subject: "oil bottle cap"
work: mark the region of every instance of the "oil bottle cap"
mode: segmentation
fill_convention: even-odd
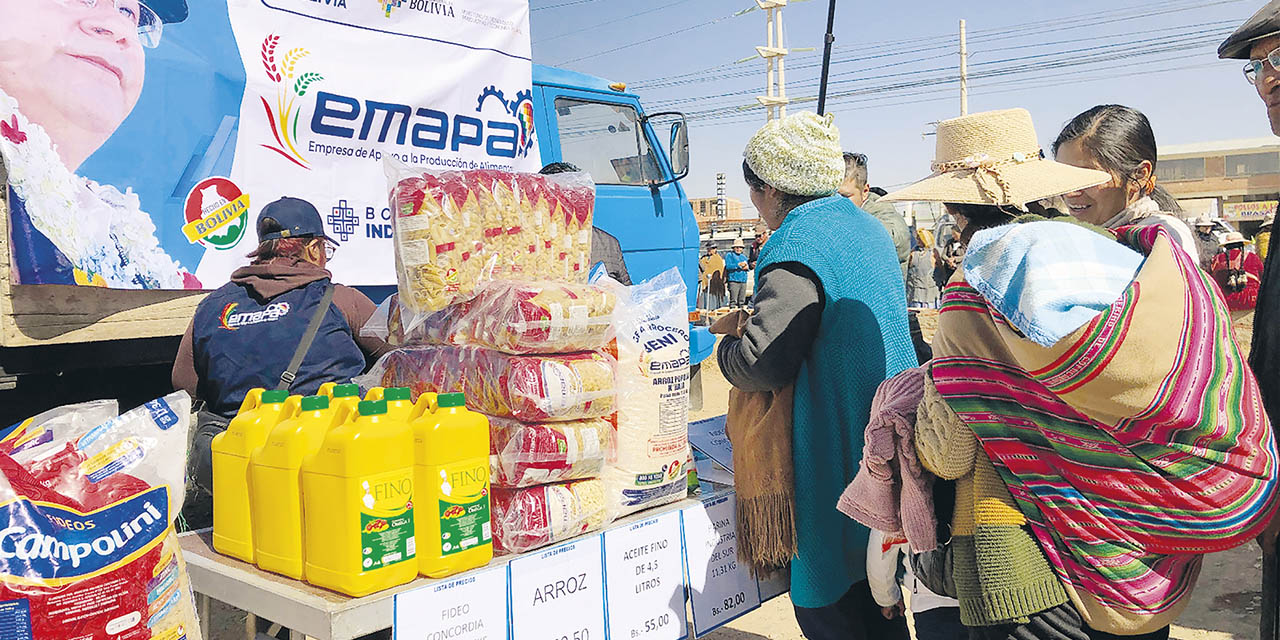
[[[269,390],[263,392],[261,396],[261,402],[264,404],[269,404],[282,403],[286,401],[289,395],[288,390]]]
[[[361,401],[358,406],[359,416],[366,416],[385,415],[387,412],[387,405],[385,400],[378,400],[376,401]]]
[[[409,401],[411,398],[411,390],[407,387],[395,387],[393,388],[388,388],[384,390],[384,399],[388,401]]]
[[[359,396],[359,385],[352,383],[336,385],[333,390],[333,396],[334,398]]]
[[[329,408],[329,397],[322,395],[308,396],[301,399],[301,411],[305,412],[323,410]]]
[[[444,408],[465,407],[465,396],[463,393],[456,392],[452,393],[447,393],[439,394],[437,398],[437,407]]]

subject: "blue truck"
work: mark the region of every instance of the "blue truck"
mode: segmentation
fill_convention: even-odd
[[[694,314],[698,274],[698,228],[688,197],[679,181],[689,172],[687,125],[681,113],[646,113],[637,95],[627,92],[624,84],[566,70],[534,64],[533,87],[536,127],[543,163],[569,162],[590,173],[597,186],[595,225],[619,240],[631,278],[638,282],[677,266],[686,282],[688,309]],[[127,291],[77,287],[14,287],[6,277],[0,277],[0,424],[7,424],[57,405],[94,398],[117,397],[124,408],[158,397],[169,390],[169,372],[179,339],[202,295],[184,291]],[[706,328],[690,325],[691,390],[695,407],[701,402],[699,364],[713,353],[714,340]],[[389,294],[393,287],[371,287],[367,292],[377,301]],[[0,188],[0,221],[5,220],[8,188]],[[0,256],[7,255],[7,233],[0,224]],[[0,163],[0,187],[5,185],[5,173]]]

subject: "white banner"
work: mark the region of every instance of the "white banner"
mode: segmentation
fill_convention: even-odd
[[[216,287],[246,261],[245,254],[255,246],[254,222],[262,206],[284,195],[306,199],[318,208],[329,236],[341,244],[329,267],[339,283],[365,285],[395,284],[390,216],[383,160],[388,157],[440,169],[497,168],[536,171],[541,163],[534,130],[527,0],[472,0],[467,3],[438,0],[229,0],[228,12],[246,75],[229,187],[213,185],[192,192],[187,208],[208,222],[198,226],[188,213],[191,234],[208,233],[211,240],[195,274],[205,286]],[[228,242],[238,232],[245,240]]]

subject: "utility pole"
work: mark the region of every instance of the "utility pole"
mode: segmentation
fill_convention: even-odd
[[[767,82],[766,95],[756,97],[759,103],[767,108],[769,120],[786,116],[786,106],[790,101],[786,95],[784,58],[788,52],[783,41],[782,10],[787,4],[789,0],[755,0],[760,9],[767,10],[767,45],[756,47],[757,53],[767,62]]]
[[[966,28],[966,22],[962,18],[959,22],[960,64],[960,98],[961,116],[968,115],[968,84],[967,61]]]
[[[826,33],[820,85],[820,91],[818,99],[817,114],[821,116],[825,114],[825,109],[828,86],[829,71],[832,49],[835,38],[833,33],[836,4],[836,0],[830,0]]]

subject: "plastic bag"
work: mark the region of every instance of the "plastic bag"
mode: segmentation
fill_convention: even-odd
[[[421,315],[467,299],[479,283],[494,279],[585,281],[588,273],[595,186],[587,173],[566,173],[547,176],[494,170],[444,171],[411,167],[390,158],[383,164],[389,183],[398,281],[403,305]]]
[[[577,536],[603,527],[607,520],[603,485],[599,479],[586,480],[516,489],[492,489],[492,526],[495,555],[522,553]]]
[[[619,399],[614,451],[615,455],[607,464],[603,476],[611,518],[679,500],[687,494],[689,380],[689,332],[685,285],[677,269],[673,268],[644,283],[629,288],[619,285],[619,304],[617,310],[618,391]]]
[[[421,320],[413,320],[413,311],[400,306],[398,294],[383,302],[362,330],[363,334],[378,337],[395,346],[417,345],[477,345],[513,354],[562,353],[596,350],[606,346],[613,337],[613,313],[616,303],[615,293],[607,288],[595,285],[543,282],[494,281],[477,286],[474,298],[428,315]]]
[[[0,441],[0,452],[15,455],[23,451],[31,450],[51,442],[60,435],[72,430],[85,431],[118,415],[118,403],[114,400],[99,400],[54,408],[27,419],[11,427],[8,432]]]
[[[26,463],[0,452],[0,500],[7,525],[0,533],[0,623],[0,629],[31,629],[22,640],[100,640],[201,639],[192,592],[172,519],[182,508],[185,458],[191,403],[186,392],[176,392],[92,427],[71,416],[66,432],[56,432],[49,442],[20,452],[29,459]],[[101,405],[66,410],[89,412],[102,410]]]
[[[516,356],[478,347],[455,346],[402,347],[385,355],[369,372],[355,380],[364,388],[405,386],[410,388],[414,398],[424,392],[442,393],[460,391],[466,395],[468,408],[492,416],[528,422],[566,421],[605,417],[615,412],[614,357],[602,352],[535,356]]]
[[[610,452],[614,427],[610,420],[599,419],[554,423],[542,423],[528,424],[507,419],[490,417],[491,481],[494,487],[517,488],[562,481],[598,477]]]

